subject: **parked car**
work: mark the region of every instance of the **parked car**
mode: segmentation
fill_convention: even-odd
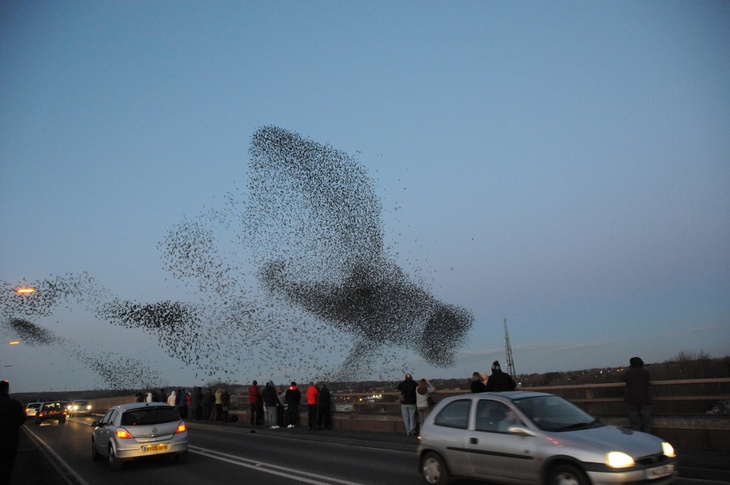
[[[47,402],[43,402],[41,406],[38,410],[34,418],[37,425],[40,425],[42,422],[50,420],[56,420],[61,424],[66,422],[66,407],[59,401],[51,401]]]
[[[30,417],[35,417],[39,408],[41,407],[42,403],[43,402],[33,402],[26,404],[25,411],[27,416]]]
[[[92,458],[98,461],[103,455],[107,458],[109,467],[113,470],[120,470],[127,460],[167,454],[173,456],[177,462],[185,462],[188,454],[188,437],[185,423],[179,416],[174,407],[166,404],[141,402],[119,405],[109,409],[101,420],[93,423],[94,429],[91,442]]]
[[[443,399],[427,417],[421,431],[418,453],[420,471],[428,484],[446,484],[452,476],[465,477],[497,483],[569,483],[578,485],[627,483],[661,485],[676,479],[676,455],[670,444],[652,435],[602,423],[573,404],[557,396],[546,393],[513,391],[498,393],[481,393],[453,396]]]
[[[90,415],[92,407],[90,403],[86,400],[75,400],[71,402],[68,408],[68,417],[74,416],[83,415]]]

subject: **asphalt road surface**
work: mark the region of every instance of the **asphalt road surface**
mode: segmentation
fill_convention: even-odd
[[[195,422],[188,423],[190,453],[186,463],[178,464],[168,457],[155,457],[126,464],[123,470],[115,472],[108,469],[106,460],[92,462],[90,442],[92,418],[70,418],[65,424],[50,422],[37,426],[28,421],[10,485],[68,484],[79,485],[145,483],[154,483],[158,485],[188,483],[239,483],[276,484],[391,484],[406,485],[423,483],[417,469],[416,440],[404,436],[370,435],[366,439],[356,434],[333,431],[319,432],[300,429],[259,430],[253,434],[246,426]],[[708,454],[698,453],[693,463],[697,468],[685,477],[681,466],[676,485],[710,485],[729,482],[730,474],[719,462],[730,458],[730,454],[709,455],[710,463],[715,461],[718,467],[702,467],[708,458]],[[455,485],[471,485],[479,482],[460,480]]]

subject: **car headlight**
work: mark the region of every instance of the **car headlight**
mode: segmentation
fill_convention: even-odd
[[[675,453],[674,449],[670,443],[666,442],[662,442],[662,449],[665,456],[670,457],[672,458],[676,456]]]
[[[635,463],[632,457],[622,452],[618,452],[614,451],[607,454],[606,457],[606,463],[609,467],[616,468],[625,468],[633,466]]]

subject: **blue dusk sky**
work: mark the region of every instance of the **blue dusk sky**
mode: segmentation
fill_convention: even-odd
[[[140,1],[0,1],[0,281],[2,285],[0,378],[11,380],[11,392],[105,388],[110,384],[93,360],[105,356],[123,372],[143,374],[138,385],[200,385],[217,378],[237,383],[315,379],[340,364],[351,341],[304,313],[299,323],[244,326],[240,355],[206,356],[226,363],[208,374],[161,346],[153,334],[100,319],[88,295],[68,296],[44,314],[14,314],[12,288],[86,274],[117,299],[143,303],[201,301],[194,288],[165,269],[160,243],[183,221],[201,221],[232,198],[246,199],[252,136],[262,126],[276,126],[348,154],[368,175],[380,203],[384,249],[410,279],[419,281],[438,301],[471,311],[473,324],[448,367],[429,365],[414,349],[396,345],[379,354],[357,378],[399,381],[406,370],[418,377],[464,377],[505,359],[505,318],[518,374],[626,365],[635,354],[648,363],[663,362],[682,352],[730,355],[730,3],[721,1],[510,2]],[[8,346],[19,337],[8,322],[19,317],[54,338]],[[247,245],[221,241],[227,259],[242,268],[248,264]],[[253,270],[240,272],[252,292],[260,292]],[[314,333],[330,340],[324,347],[311,339]]]

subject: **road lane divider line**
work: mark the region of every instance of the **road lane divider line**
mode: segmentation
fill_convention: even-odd
[[[69,485],[91,485],[79,475],[39,436],[26,426],[21,427],[36,443],[41,451],[46,457],[51,464]],[[75,482],[69,479],[69,476],[72,477]]]
[[[358,482],[347,481],[304,471],[263,462],[259,460],[253,460],[209,449],[188,445],[189,452],[205,456],[236,465],[279,476],[305,483],[316,484],[321,484],[325,483],[347,485],[363,485]]]

